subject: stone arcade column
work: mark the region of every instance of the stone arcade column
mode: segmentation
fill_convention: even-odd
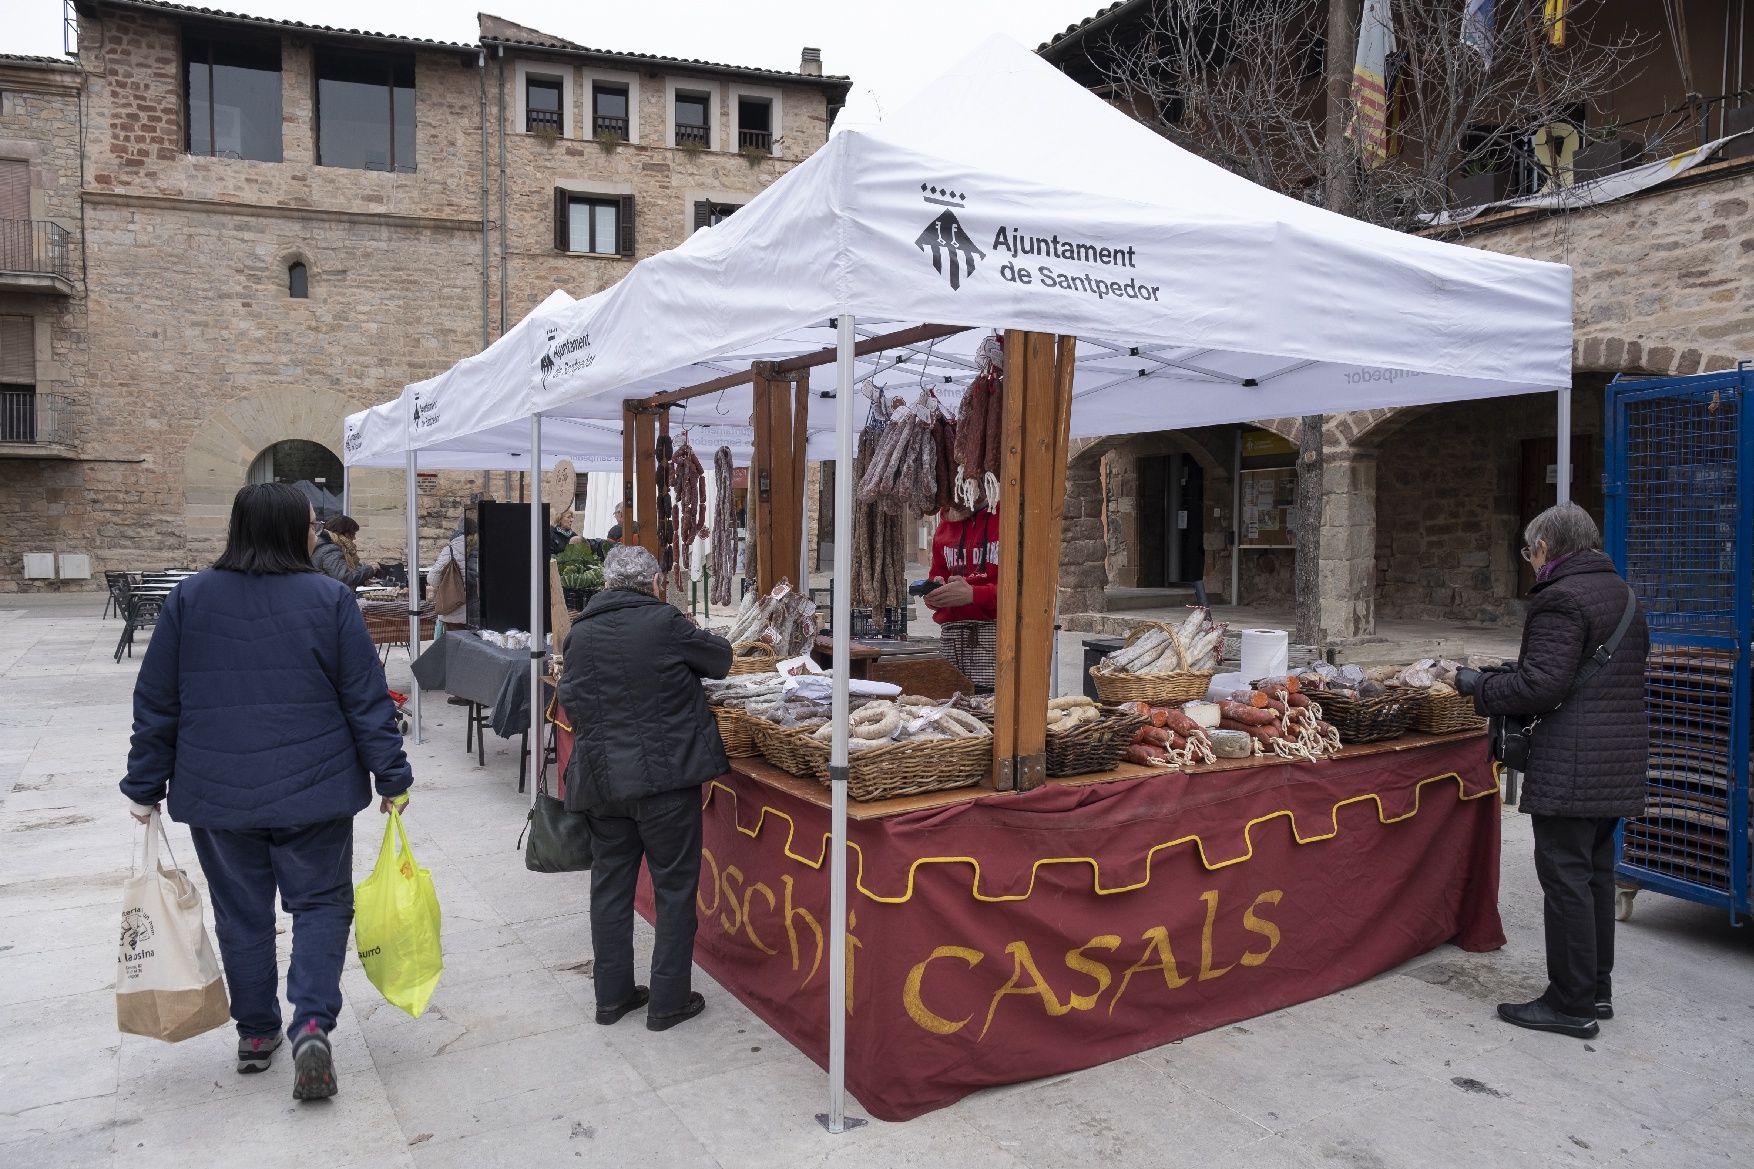
[[[1061,614],[1099,612],[1105,607],[1104,589],[1107,583],[1106,544],[1103,517],[1104,498],[1100,455],[1087,458],[1080,453],[1074,455],[1067,467],[1058,586],[1058,609]]]
[[[1369,635],[1375,632],[1377,452],[1345,447],[1324,449],[1321,472],[1319,554],[1317,570],[1316,644]]]

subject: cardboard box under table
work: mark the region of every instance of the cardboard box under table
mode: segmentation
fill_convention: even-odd
[[[1080,1069],[1344,989],[1445,943],[1484,952],[1505,943],[1498,912],[1500,800],[1481,737],[1412,737],[1354,748],[1318,765],[1252,760],[1186,774],[1125,765],[1115,772],[1055,781],[1024,795],[968,789],[851,806],[849,847],[848,1086],[870,1115],[900,1121],[949,1104],[978,1089]],[[749,758],[706,787],[696,962],[802,1051],[825,1066],[827,1045],[828,790]],[[651,917],[649,888],[642,875],[639,910]]]

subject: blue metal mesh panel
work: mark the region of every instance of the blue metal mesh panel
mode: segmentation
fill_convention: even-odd
[[[1658,889],[1710,903],[1746,908],[1746,834],[1750,692],[1747,676],[1750,616],[1749,483],[1743,413],[1747,382],[1741,375],[1730,375],[1615,385],[1609,396],[1610,548],[1640,598],[1652,633],[1646,686],[1651,743],[1646,816],[1627,821],[1622,832],[1621,873]]]
[[[1626,576],[1643,601],[1652,631],[1728,635],[1733,632],[1737,514],[1738,395],[1720,392],[1628,402],[1625,426]]]

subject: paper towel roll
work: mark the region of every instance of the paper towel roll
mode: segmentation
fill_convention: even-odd
[[[1240,672],[1250,681],[1288,674],[1288,634],[1285,630],[1267,629],[1246,629],[1240,633]]]

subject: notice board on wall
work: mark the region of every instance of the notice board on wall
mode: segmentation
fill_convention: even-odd
[[[1236,520],[1236,543],[1243,548],[1295,548],[1294,517],[1297,475],[1296,464],[1297,446],[1270,431],[1258,430],[1243,431],[1239,445],[1238,494]]]

